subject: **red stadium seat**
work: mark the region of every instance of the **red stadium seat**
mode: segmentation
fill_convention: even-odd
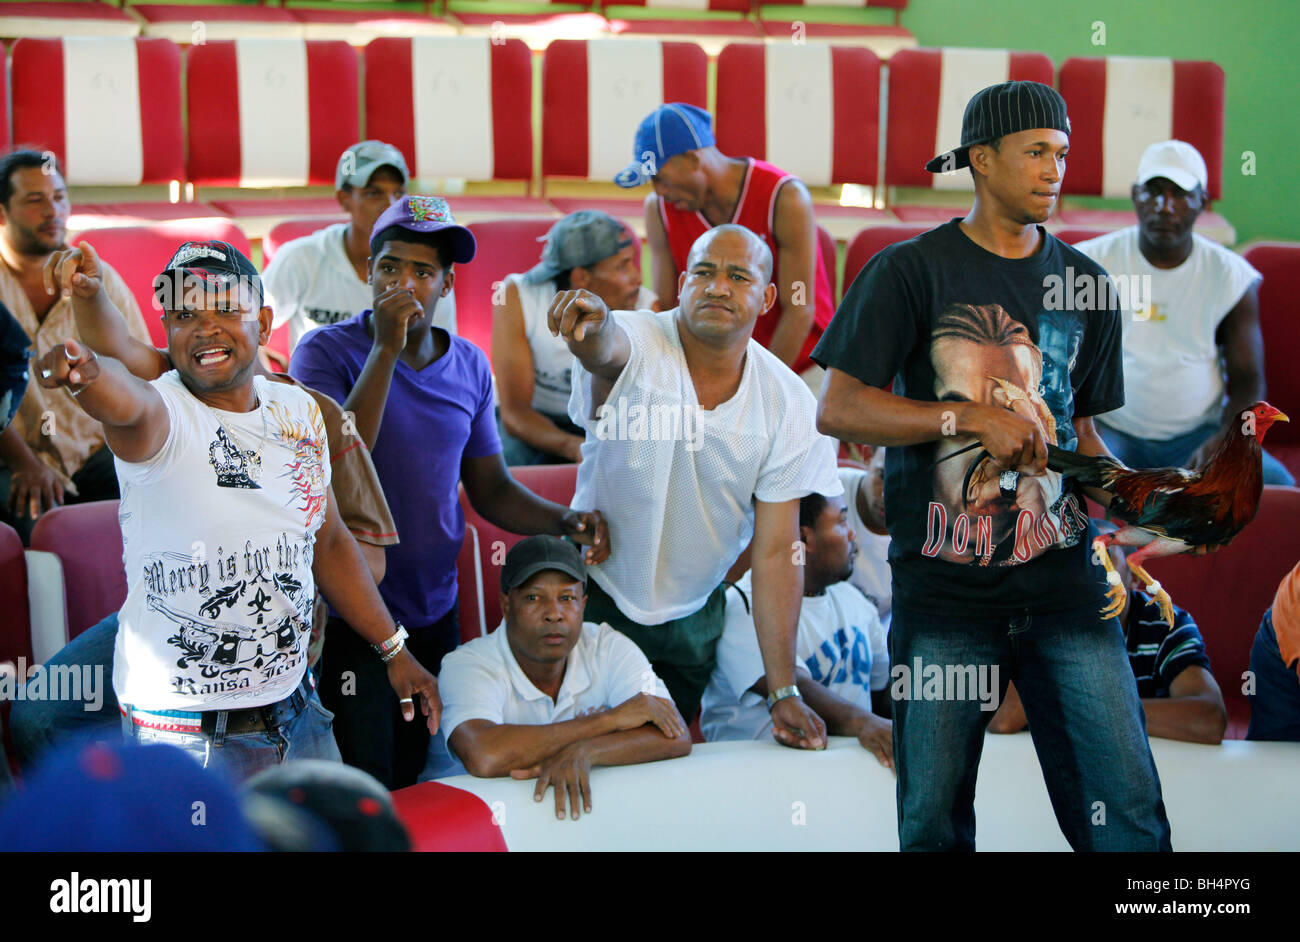
[[[1300,481],[1300,373],[1291,368],[1300,352],[1300,336],[1296,333],[1300,320],[1300,243],[1262,242],[1250,246],[1241,254],[1264,276],[1259,291],[1260,325],[1264,341],[1266,392],[1269,401],[1289,416],[1290,422],[1277,424],[1270,429],[1266,443],[1268,451],[1284,463]]]
[[[969,208],[974,182],[965,168],[949,174],[933,174],[925,170],[925,164],[936,155],[959,144],[962,119],[966,103],[974,93],[987,86],[1010,80],[1032,80],[1051,85],[1054,71],[1050,58],[1040,53],[994,50],[946,48],[942,49],[903,49],[888,60],[888,107],[884,180],[886,185],[953,191],[954,205]],[[894,212],[902,221],[938,223],[953,217],[954,211],[944,207],[893,205]]]
[[[933,227],[926,225],[913,225],[875,226],[861,230],[850,242],[846,253],[845,266],[842,282],[843,292],[847,293],[857,275],[870,259],[886,246],[912,238]]]
[[[153,292],[153,280],[182,243],[188,241],[222,240],[228,242],[247,256],[251,251],[248,239],[238,227],[226,220],[213,219],[154,224],[149,226],[109,228],[86,230],[70,241],[73,245],[88,240],[100,255],[122,276],[135,298],[150,332],[151,339],[158,348],[168,346]]]
[[[4,524],[0,524],[0,606],[6,614],[0,621],[0,664],[9,663],[17,664],[20,657],[29,665],[34,661],[31,643],[27,572],[23,545],[16,531]],[[8,715],[10,707],[8,702],[0,702],[0,733],[3,737],[4,753],[9,759],[13,770],[18,771],[13,759],[15,752],[8,730]]]
[[[471,506],[462,485],[460,497],[468,528],[472,527],[477,536],[477,549],[481,579],[476,590],[481,603],[467,618],[463,605],[461,611],[461,629],[462,639],[479,635],[489,633],[497,627],[501,620],[500,599],[500,572],[506,552],[524,537],[497,527],[478,514]],[[539,496],[568,507],[576,488],[577,464],[525,466],[511,468],[511,474],[520,484]],[[462,581],[460,589],[461,599],[465,596],[464,579],[474,573],[473,561],[463,548],[458,561],[458,578]],[[478,626],[464,624],[476,615],[481,619]]]
[[[532,63],[528,46],[517,38],[497,42],[486,37],[375,38],[365,49],[367,136],[393,144],[403,153],[414,177],[425,179],[452,177],[473,180],[529,180],[533,161],[531,117]]]
[[[762,36],[755,22],[747,18],[750,11],[750,0],[697,0],[689,5],[670,0],[612,0],[602,3],[602,12],[609,22],[609,31],[616,35],[678,35],[699,40],[709,37],[722,37],[736,41],[761,41]]]
[[[262,4],[150,3],[131,3],[128,8],[145,21],[141,31],[147,36],[163,37],[184,45],[201,45],[207,42],[252,39],[302,39],[305,33],[304,25],[292,17],[287,10]]]
[[[765,35],[774,39],[788,39],[797,36],[807,39],[845,43],[862,42],[885,56],[903,46],[915,44],[915,39],[908,30],[899,25],[899,12],[907,6],[907,0],[860,0],[856,2],[804,3],[800,0],[755,0],[759,27]],[[885,12],[892,9],[892,16]]]
[[[554,223],[555,219],[510,219],[476,222],[468,225],[478,243],[475,262],[456,268],[457,331],[459,335],[474,343],[491,357],[492,308],[494,292],[507,275],[527,271],[539,262],[542,246],[540,242]],[[640,242],[633,233],[634,251],[639,262]]]
[[[307,236],[327,226],[345,221],[347,217],[317,217],[302,219],[292,219],[276,224],[262,240],[263,270],[269,266],[274,256],[281,246],[290,241]]]
[[[184,178],[179,48],[169,40],[116,38],[27,39],[15,42],[11,62],[15,141],[50,150],[61,159],[69,185],[123,185],[166,183]]]
[[[632,159],[636,127],[645,116],[665,102],[681,102],[707,107],[707,60],[703,49],[690,42],[662,42],[648,39],[622,39],[618,40],[556,40],[545,49],[542,67],[542,176],[611,181]]]
[[[403,8],[398,4],[366,2],[362,7],[350,7],[340,3],[336,9],[330,6],[292,7],[288,9],[289,15],[303,26],[303,38],[310,40],[344,40],[355,46],[362,46],[376,38],[395,36],[456,36],[456,28],[450,21],[427,13]]]
[[[719,149],[728,154],[743,154],[772,162],[812,186],[851,183],[873,186],[877,184],[878,166],[880,60],[866,48],[791,43],[767,45],[732,44],[723,49],[717,60],[716,136]]]
[[[1105,234],[1109,230],[1099,229],[1077,228],[1063,228],[1052,233],[1060,240],[1073,245]]]
[[[136,37],[140,31],[140,23],[109,3],[90,0],[42,0],[42,2],[8,2],[0,6],[0,38],[58,38],[70,36],[116,37]]]
[[[460,24],[463,33],[478,34],[485,32],[494,37],[504,38],[514,32],[527,33],[531,44],[561,37],[593,37],[604,34],[607,24],[599,14],[592,11],[588,3],[577,3],[560,0],[530,2],[526,0],[499,5],[486,0],[446,0],[445,11]],[[500,12],[504,7],[512,12]]]
[[[1221,194],[1225,113],[1225,77],[1222,68],[1213,62],[1131,57],[1069,58],[1061,66],[1059,88],[1067,103],[1073,126],[1068,173],[1063,182],[1063,193],[1127,198],[1143,151],[1152,143],[1173,138],[1188,141],[1200,151],[1207,164],[1210,199],[1217,200]],[[1065,225],[1111,229],[1135,224],[1132,211],[1079,209],[1064,205],[1057,218]],[[1230,245],[1236,239],[1231,226],[1221,215],[1206,211],[1198,218],[1197,230]]]
[[[224,40],[193,46],[187,51],[187,89],[190,179],[197,185],[260,187],[320,184],[333,186],[340,153],[359,139],[357,54],[346,42],[287,40]]]
[[[56,507],[41,516],[32,532],[31,549],[55,554],[62,563],[68,641],[121,607],[127,596],[126,574],[123,565],[123,549],[118,516],[118,501],[112,500]]]
[[[1072,123],[1069,169],[1062,186],[1065,193],[1128,197],[1142,152],[1152,143],[1173,138],[1189,142],[1201,152],[1209,171],[1209,194],[1212,200],[1220,197],[1223,155],[1225,77],[1222,68],[1212,62],[1179,61],[1163,58],[1067,58],[1061,66],[1060,90],[1067,103]]]
[[[538,242],[555,222],[551,219],[507,219],[472,223],[468,227],[476,237],[477,249],[474,262],[456,268],[457,333],[491,356],[492,309],[494,292],[508,274],[525,272],[539,262],[542,245]]]
[[[1200,557],[1185,555],[1150,560],[1148,570],[1168,591],[1175,604],[1189,612],[1200,627],[1211,662],[1212,671],[1222,690],[1229,715],[1228,738],[1243,738],[1249,721],[1249,703],[1242,691],[1244,672],[1248,670],[1250,650],[1264,612],[1271,604],[1279,584],[1300,558],[1300,488],[1265,486],[1257,516],[1225,549]]]

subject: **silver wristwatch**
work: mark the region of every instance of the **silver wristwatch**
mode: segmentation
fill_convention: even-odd
[[[765,701],[770,712],[776,703],[784,699],[792,697],[802,697],[796,685],[789,686],[781,687],[768,693]]]

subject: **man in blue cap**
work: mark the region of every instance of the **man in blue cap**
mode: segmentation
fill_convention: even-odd
[[[589,545],[588,558],[596,562],[609,554],[608,532],[600,513],[574,510],[538,497],[512,479],[504,462],[494,416],[491,371],[486,357],[476,346],[433,325],[437,307],[454,285],[455,265],[470,263],[477,251],[473,235],[455,222],[445,199],[419,195],[404,197],[379,216],[371,235],[369,269],[374,308],[310,333],[295,350],[289,372],[296,379],[337,399],[353,414],[357,432],[369,448],[402,541],[387,551],[386,575],[379,590],[391,612],[408,627],[410,647],[433,672],[459,641],[456,562],[466,530],[457,490],[462,481],[473,508],[491,522],[513,532],[564,534]],[[383,681],[383,664],[338,611],[328,624],[321,662],[321,699],[336,713],[335,732],[344,760],[370,773],[391,789],[415,783],[430,751],[429,733],[399,722],[398,699]],[[447,755],[442,735],[432,748],[438,757]]]
[[[678,277],[685,271],[691,248],[706,230],[726,223],[741,225],[756,233],[768,246],[774,261],[772,281],[777,287],[777,300],[756,323],[752,337],[807,381],[816,394],[821,387],[821,371],[808,356],[835,311],[828,273],[836,260],[822,258],[811,198],[802,181],[771,164],[750,157],[729,157],[716,149],[711,115],[696,106],[672,102],[655,110],[640,123],[635,140],[633,161],[614,181],[623,187],[634,187],[649,182],[655,189],[645,200],[645,226],[653,257],[652,285],[665,310],[677,304]]]
[[[1093,536],[1079,485],[1046,468],[1047,444],[1092,455],[1107,454],[1091,418],[1124,404],[1119,311],[1108,291],[1091,310],[1053,310],[1045,295],[1052,280],[1080,274],[1106,284],[1102,268],[1043,229],[1061,190],[1070,131],[1065,102],[1055,90],[1036,82],[1009,82],[983,89],[966,105],[960,146],[926,164],[931,173],[969,167],[975,181],[975,205],[965,217],[883,250],[859,275],[813,355],[830,372],[817,423],[822,431],[848,441],[887,446],[885,494],[894,588],[890,645],[900,844],[903,849],[975,849],[974,794],[983,736],[994,711],[957,679],[995,670],[1000,696],[1011,679],[1021,694],[1058,822],[1074,849],[1169,850],[1169,825],[1119,622],[1099,619],[1105,585],[1088,557]],[[937,671],[954,682],[938,691],[920,682]],[[1095,490],[1088,495],[1105,505],[1110,496]]]

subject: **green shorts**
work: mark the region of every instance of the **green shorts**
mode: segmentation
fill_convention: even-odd
[[[645,654],[655,672],[664,682],[683,717],[689,724],[699,711],[702,696],[716,664],[716,647],[725,625],[725,586],[717,586],[700,609],[692,614],[656,625],[648,626],[635,622],[623,615],[611,597],[590,577],[584,621],[608,624],[631,639]]]

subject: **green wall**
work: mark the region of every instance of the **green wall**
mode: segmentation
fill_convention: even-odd
[[[1300,240],[1300,107],[1300,0],[1012,0],[911,0],[901,19],[923,47],[950,46],[1001,48],[1044,52],[1058,66],[1069,56],[1129,55],[1217,61],[1226,73],[1226,118],[1222,199],[1213,207],[1236,226],[1239,242],[1264,238]],[[1093,46],[1094,21],[1105,23],[1105,46]],[[1244,150],[1255,154],[1255,175],[1242,174]]]

